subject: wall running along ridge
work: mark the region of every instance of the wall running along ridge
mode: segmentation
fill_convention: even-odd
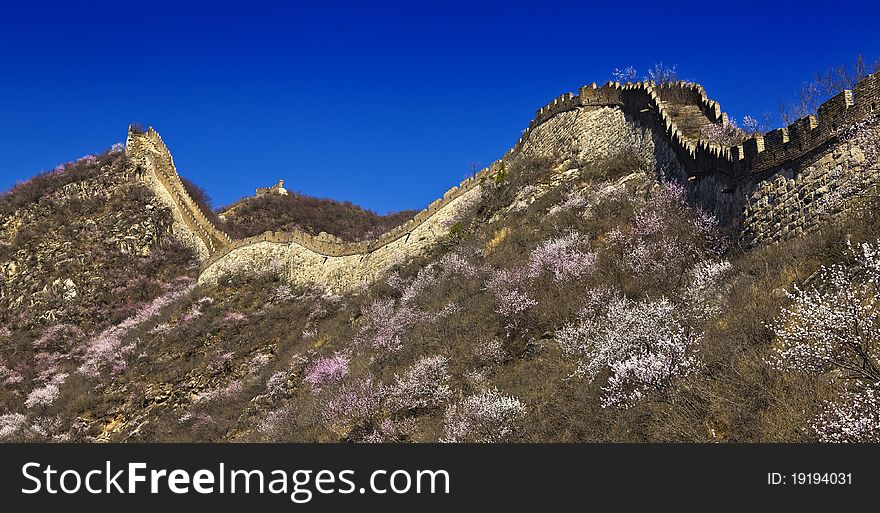
[[[664,179],[686,183],[695,203],[714,213],[723,224],[738,229],[746,245],[770,242],[811,229],[840,207],[829,208],[824,196],[846,190],[853,173],[869,183],[878,178],[875,164],[859,156],[859,149],[841,152],[841,136],[855,124],[868,124],[874,131],[880,93],[880,79],[877,74],[868,76],[853,88],[837,95],[821,105],[817,115],[800,119],[787,127],[750,138],[739,146],[725,147],[700,138],[701,129],[709,124],[728,122],[717,101],[709,99],[701,85],[685,82],[656,85],[652,82],[593,84],[580,88],[577,95],[567,92],[540,109],[517,143],[502,158],[451,189],[410,220],[375,239],[349,244],[327,234],[315,236],[302,232],[269,232],[248,239],[231,240],[207,221],[183,189],[167,149],[153,129],[144,134],[129,133],[128,156],[156,177],[156,182],[165,189],[185,225],[207,254],[199,282],[211,285],[234,273],[275,272],[294,283],[320,285],[341,291],[377,279],[394,264],[429,248],[448,233],[448,225],[479,193],[480,183],[517,159],[537,156],[572,157],[582,161],[612,155],[628,146],[646,149]]]
[[[194,250],[202,261],[231,242],[231,238],[225,233],[218,229],[207,218],[186,190],[175,167],[172,156],[160,136],[152,127],[142,134],[130,127],[126,141],[126,155],[130,166],[139,178],[145,181],[157,196],[173,213],[172,233],[185,244]]]

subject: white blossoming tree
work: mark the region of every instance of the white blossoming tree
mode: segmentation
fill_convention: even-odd
[[[444,420],[444,435],[441,442],[462,442],[495,443],[509,441],[514,437],[521,426],[527,411],[525,406],[519,399],[504,395],[494,388],[478,394],[469,396],[447,408]]]
[[[577,321],[567,324],[557,332],[557,338],[565,354],[577,360],[576,375],[594,380],[606,369],[610,370],[610,376],[604,389],[603,407],[629,407],[648,393],[663,397],[675,379],[691,374],[699,364],[694,351],[699,337],[680,321],[674,304],[667,300],[637,302],[615,295],[609,299],[604,307],[585,310]]]
[[[880,415],[877,410],[877,391],[880,387],[880,319],[877,311],[880,289],[880,245],[864,243],[858,249],[850,248],[854,261],[852,265],[833,265],[822,268],[817,283],[805,289],[795,287],[794,292],[789,294],[792,304],[783,309],[772,327],[777,340],[768,362],[776,369],[809,373],[826,376],[836,383],[843,383],[845,390],[838,400],[826,402],[822,412],[812,425],[821,441],[880,441]]]

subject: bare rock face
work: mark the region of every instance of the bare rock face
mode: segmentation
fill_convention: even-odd
[[[153,207],[154,200],[148,189],[125,171],[124,158],[118,155],[89,171],[89,177],[50,191],[46,195],[0,219],[0,240],[5,242],[0,251],[0,309],[5,319],[21,319],[27,324],[37,322],[56,322],[67,318],[70,311],[85,307],[108,284],[107,270],[123,265],[125,260],[148,258],[159,243],[171,230],[171,216],[167,209]]]

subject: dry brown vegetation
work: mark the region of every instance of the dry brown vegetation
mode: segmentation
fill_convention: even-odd
[[[226,220],[219,225],[234,238],[244,238],[261,234],[266,231],[289,231],[297,229],[316,235],[322,231],[349,241],[357,241],[374,237],[410,219],[417,212],[413,211],[403,211],[381,216],[351,203],[327,199],[316,198],[295,193],[284,196],[271,194],[242,200],[230,207],[224,209]]]
[[[218,288],[182,288],[195,273],[192,256],[165,238],[148,257],[127,256],[54,222],[59,218],[93,217],[103,209],[122,209],[123,216],[135,216],[151,198],[144,188],[132,183],[106,199],[44,210],[50,218],[0,250],[1,261],[17,254],[40,254],[47,240],[91,240],[84,263],[69,273],[101,275],[101,284],[67,306],[63,323],[72,327],[49,332],[56,323],[11,318],[8,305],[1,315],[8,332],[0,334],[0,362],[14,378],[0,390],[0,416],[24,415],[21,427],[6,439],[173,441],[433,441],[444,439],[531,441],[813,441],[816,435],[806,428],[830,392],[816,377],[775,371],[765,363],[774,339],[767,326],[788,301],[782,291],[809,278],[822,264],[844,260],[845,242],[878,239],[877,208],[867,204],[862,218],[827,226],[808,237],[750,251],[719,245],[719,235],[699,211],[679,200],[681,191],[656,185],[652,172],[637,161],[588,164],[576,179],[546,187],[555,167],[545,159],[511,165],[497,180],[484,182],[482,201],[431,254],[404,263],[389,278],[344,297],[289,286],[269,276],[240,276]],[[694,371],[673,379],[667,388],[620,408],[604,405],[609,369],[592,379],[577,374],[578,364],[560,343],[560,329],[584,314],[599,315],[604,291],[612,291],[631,302],[651,302],[665,297],[677,306],[687,331],[702,333],[695,349],[701,363]],[[265,196],[239,205],[235,217],[243,233],[303,225],[354,240],[388,220],[346,205],[300,197]],[[82,361],[108,330],[141,313],[149,313],[119,336],[118,353],[106,358],[95,377],[81,371]],[[46,177],[3,198],[5,212],[15,212],[51,196],[67,179]],[[696,302],[691,294],[694,267],[724,259],[731,265]],[[509,432],[468,410],[471,398],[492,398],[493,389],[512,401],[488,403],[508,416]],[[32,393],[65,373],[57,398],[37,405]],[[185,292],[159,309],[149,306],[176,286]],[[413,367],[434,375],[437,381],[406,382]],[[646,173],[609,190],[607,186],[640,169]],[[101,173],[99,168],[75,171],[85,180]],[[523,207],[511,208],[522,197],[530,199]],[[102,234],[113,229],[99,223]]]

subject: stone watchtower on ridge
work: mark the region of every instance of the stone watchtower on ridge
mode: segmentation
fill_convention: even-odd
[[[283,187],[284,181],[283,179],[280,179],[276,185],[271,187],[261,188],[256,188],[256,196],[261,196],[267,194],[271,194],[288,195],[288,191]]]

